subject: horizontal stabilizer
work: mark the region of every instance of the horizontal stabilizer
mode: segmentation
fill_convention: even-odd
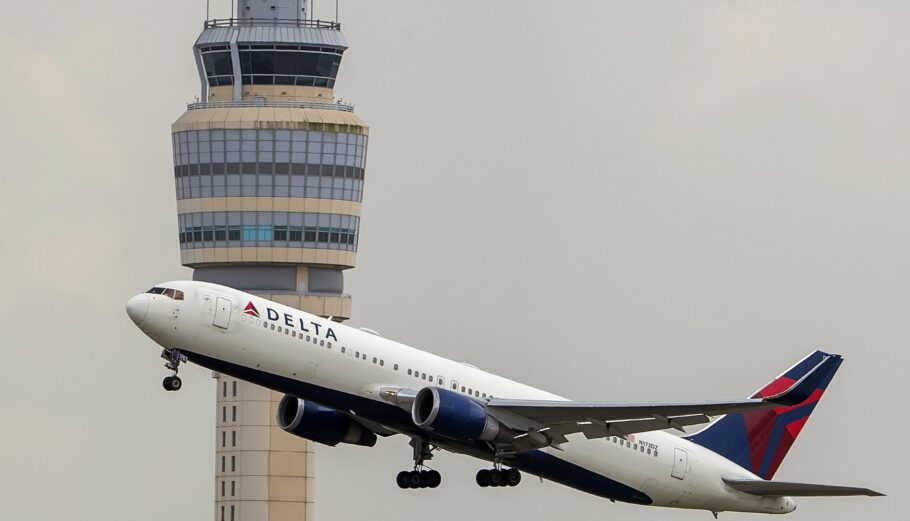
[[[829,485],[762,480],[746,479],[732,479],[724,478],[723,481],[732,488],[742,492],[762,496],[779,497],[784,496],[799,497],[822,496],[855,496],[859,495],[872,496],[884,496],[884,494],[865,488],[837,486]]]

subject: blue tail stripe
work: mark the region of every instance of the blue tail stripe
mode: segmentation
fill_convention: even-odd
[[[769,444],[762,458],[758,475],[763,476],[767,474],[775,453],[780,442],[783,438],[783,432],[787,425],[810,415],[813,411],[818,402],[815,402],[783,414],[778,416],[769,439]]]

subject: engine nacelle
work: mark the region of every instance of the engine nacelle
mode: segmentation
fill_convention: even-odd
[[[345,443],[372,447],[378,441],[375,433],[364,427],[348,415],[333,409],[300,399],[290,395],[285,395],[279,402],[276,415],[277,424],[282,430],[318,443],[334,446],[340,443]]]
[[[464,395],[445,389],[433,387],[425,387],[418,392],[412,406],[412,420],[418,426],[450,438],[465,441],[473,441],[477,440],[492,441],[500,435],[500,422],[489,415],[482,404]]]

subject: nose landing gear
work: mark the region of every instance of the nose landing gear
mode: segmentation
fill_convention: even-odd
[[[173,375],[164,378],[162,383],[163,387],[166,391],[179,391],[182,387],[182,380],[177,376],[180,363],[187,361],[187,357],[181,353],[178,349],[164,349],[161,354],[161,358],[166,360],[165,368],[173,371]]]

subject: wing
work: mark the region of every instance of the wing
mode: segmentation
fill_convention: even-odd
[[[854,496],[858,495],[873,496],[884,496],[884,494],[865,488],[803,483],[746,479],[732,479],[724,478],[723,481],[730,487],[743,492],[756,495],[773,497],[788,496],[798,497],[821,496]]]
[[[545,436],[552,445],[567,442],[566,435],[581,432],[588,438],[615,436],[624,436],[635,433],[672,428],[680,430],[684,427],[709,421],[708,417],[754,410],[794,405],[803,402],[815,388],[818,380],[824,376],[823,365],[829,363],[830,357],[826,357],[803,377],[783,392],[763,398],[727,401],[630,403],[516,400],[492,399],[486,405],[487,412],[502,423],[513,429],[535,437],[542,441],[540,435]]]

